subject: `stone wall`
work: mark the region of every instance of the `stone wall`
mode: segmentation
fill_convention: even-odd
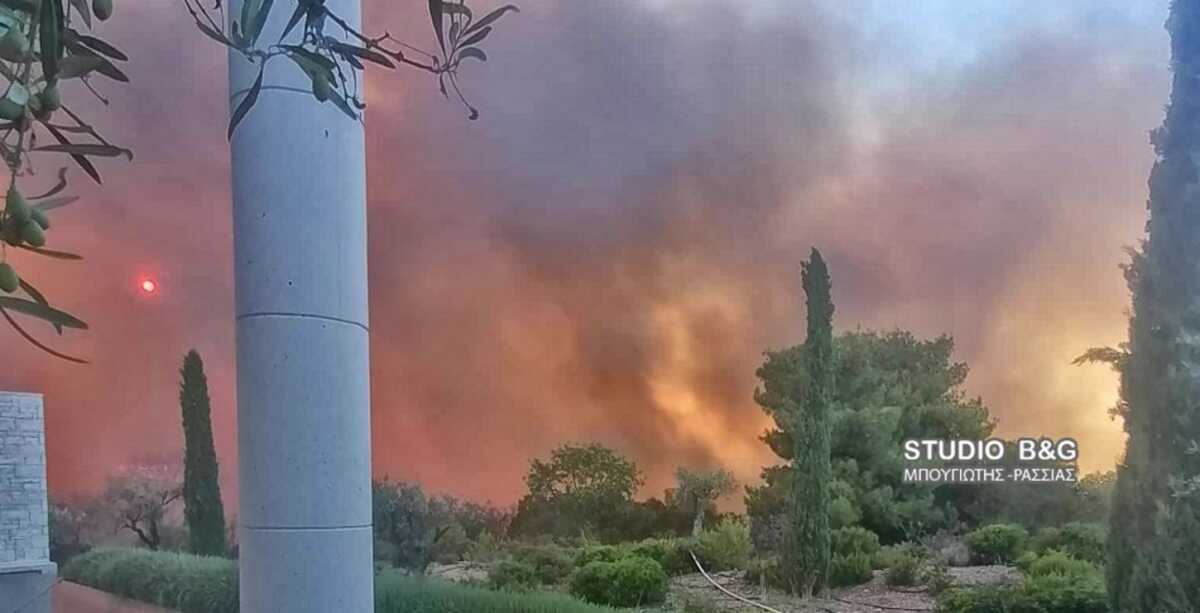
[[[43,400],[40,394],[0,392],[0,613],[16,610],[26,613],[48,613],[50,609],[49,590],[55,580],[56,568],[49,560],[47,515],[48,509],[46,482]]]
[[[45,467],[45,447],[41,396],[33,394],[0,393],[0,563],[48,561],[47,498]]]

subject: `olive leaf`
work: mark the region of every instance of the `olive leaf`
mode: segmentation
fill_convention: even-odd
[[[87,329],[89,325],[73,316],[60,310],[35,302],[14,297],[0,296],[0,308],[17,312],[34,317],[69,328],[78,329]]]
[[[348,59],[351,57],[360,58],[390,68],[395,68],[395,64],[383,54],[373,50],[356,46],[333,40],[327,40],[331,49]]]
[[[87,0],[70,0],[70,4],[78,13],[82,18],[86,26],[90,29],[92,25],[90,8]]]
[[[262,87],[265,65],[260,67],[258,76],[249,90],[246,95],[236,108],[233,114],[228,128],[227,139],[231,140],[235,129],[256,102]]]
[[[79,196],[64,196],[62,197],[52,198],[39,202],[35,202],[32,204],[33,208],[43,211],[47,211],[66,206],[78,200]]]
[[[61,144],[57,145],[50,145],[35,147],[30,151],[67,153],[91,156],[110,157],[115,157],[123,155],[132,161],[132,152],[129,150],[109,145],[99,144]]]
[[[25,250],[56,259],[67,260],[72,260],[76,261],[83,260],[83,257],[76,254],[42,248],[35,247],[28,245],[22,244],[17,246]]]
[[[68,186],[67,177],[67,167],[60,167],[58,173],[58,180],[54,187],[39,195],[30,197],[31,200],[37,200],[53,196],[61,192]]]
[[[94,180],[99,184],[103,182],[96,168],[85,156],[77,154],[70,154],[73,160]],[[62,132],[49,123],[41,124],[62,144],[70,144],[70,142],[62,133]]]
[[[105,62],[104,59],[94,55],[71,55],[62,59],[58,70],[57,79],[66,80],[81,77],[99,69]]]
[[[461,46],[466,47],[479,43],[491,33],[492,29],[491,27],[486,27],[469,36],[466,40],[462,41]]]
[[[47,307],[51,307],[48,301],[38,289],[25,279],[19,279],[19,280],[19,287],[23,290],[32,298],[37,302]],[[63,328],[60,323],[51,323],[58,334],[61,335]]]
[[[92,36],[80,34],[72,30],[67,31],[73,34],[75,39],[82,45],[100,54],[119,61],[128,61],[129,58],[122,52],[108,43],[102,40]]]
[[[59,62],[63,59],[64,51],[62,36],[63,25],[63,13],[62,0],[41,0],[41,9],[39,19],[39,33],[40,53],[43,69],[43,77],[48,81],[57,77],[59,72]]]
[[[441,51],[445,52],[445,44],[443,30],[443,0],[429,0],[429,8],[431,19]]]
[[[462,35],[469,35],[474,32],[490,25],[496,21],[506,13],[510,11],[520,13],[519,7],[510,4],[499,8],[493,11],[466,29]]]
[[[247,30],[246,34],[249,44],[252,45],[256,42],[264,26],[273,4],[274,0],[262,0],[261,5],[251,21],[247,22]]]
[[[81,364],[88,364],[87,360],[73,357],[54,350],[43,344],[31,335],[14,320],[7,310],[0,308],[0,313],[7,321],[13,329],[29,342],[40,349],[58,358]]]
[[[482,62],[487,62],[487,56],[485,52],[477,47],[467,47],[459,51],[458,56],[459,60],[470,58],[474,58]]]

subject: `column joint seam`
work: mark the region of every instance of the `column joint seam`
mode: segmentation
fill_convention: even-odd
[[[331,316],[316,314],[289,312],[281,312],[267,311],[265,312],[256,312],[240,314],[236,316],[236,320],[239,321],[246,319],[262,317],[276,317],[309,319],[313,319],[356,326],[368,332],[370,331],[369,326],[363,323],[352,320]]]

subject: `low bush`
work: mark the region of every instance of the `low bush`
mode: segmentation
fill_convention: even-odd
[[[579,569],[573,575],[570,588],[573,595],[591,603],[621,607],[630,607],[659,604],[665,600],[668,587],[668,577],[659,564],[651,559],[639,556],[628,556],[615,562],[594,561]]]
[[[901,544],[891,545],[880,547],[878,551],[872,556],[874,569],[884,570],[896,564],[900,558],[911,557],[921,560],[928,559],[928,551],[918,544],[912,543],[899,543]]]
[[[1028,532],[1022,527],[1015,524],[994,524],[977,529],[967,535],[967,542],[973,562],[987,564],[1012,564],[1025,550],[1028,539]]]
[[[1101,573],[1098,567],[1087,561],[1077,559],[1059,551],[1050,551],[1034,560],[1028,564],[1026,571],[1031,578],[1036,578],[1054,575],[1058,576],[1083,578],[1100,577]]]
[[[839,529],[849,527],[855,524],[861,520],[861,514],[849,499],[842,497],[836,497],[830,502],[829,506],[830,526],[835,529]]]
[[[1021,590],[1025,596],[1047,613],[1105,613],[1109,612],[1108,599],[1102,576],[1097,572],[1091,575],[1079,575],[1071,576],[1051,574],[1031,578]]]
[[[222,558],[195,556],[177,553],[125,548],[96,548],[75,558],[62,568],[61,574],[64,579],[135,600],[158,605],[186,613],[236,613],[238,609],[238,574],[236,562]]]
[[[874,556],[881,549],[878,536],[873,532],[864,528],[856,526],[836,529],[831,532],[832,547],[832,554],[847,556],[857,554],[864,554],[868,556]]]
[[[915,556],[911,555],[902,555],[893,560],[892,564],[885,569],[884,574],[885,582],[890,586],[900,586],[909,587],[918,584],[918,577],[922,567],[922,561]]]
[[[521,592],[533,590],[542,584],[534,567],[527,563],[514,560],[504,560],[490,567],[488,574],[488,585],[491,589],[505,591]]]
[[[612,563],[625,556],[626,552],[615,546],[607,545],[589,545],[579,549],[574,559],[574,567],[581,568],[586,566],[593,562],[605,562]]]
[[[855,553],[848,555],[834,554],[830,561],[829,583],[831,587],[843,587],[864,584],[873,578],[872,557],[864,553]]]
[[[744,522],[726,519],[711,529],[704,530],[696,540],[696,553],[707,571],[720,571],[746,568],[753,548],[749,528]]]
[[[1102,565],[1106,559],[1107,528],[1101,523],[1072,522],[1060,528],[1047,528],[1039,531],[1033,540],[1032,548],[1039,553],[1055,550],[1061,551],[1074,558]]]
[[[1089,576],[1069,576],[1053,573],[1030,578],[1022,586],[996,586],[950,589],[938,598],[937,613],[1109,613],[1108,600],[1103,581],[1098,572]]]
[[[526,565],[533,570],[538,585],[556,585],[562,583],[568,576],[574,568],[574,555],[571,551],[559,546],[552,545],[528,545],[515,548],[512,553],[513,560]]]
[[[375,587],[375,613],[616,613],[613,609],[581,602],[564,594],[499,592],[478,588],[461,586],[437,580],[418,577],[406,577],[394,571],[377,577]]]
[[[929,593],[935,596],[939,595],[954,586],[954,579],[950,574],[946,566],[940,563],[933,563],[926,566],[921,572],[920,581]]]

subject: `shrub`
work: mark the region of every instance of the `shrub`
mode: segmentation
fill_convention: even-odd
[[[1077,575],[1071,576],[1056,574],[1049,574],[1032,578],[1023,586],[1023,595],[1047,613],[1108,613],[1108,599],[1103,580],[1098,571],[1090,575]]]
[[[842,497],[837,497],[832,500],[829,505],[830,526],[835,529],[839,529],[849,527],[861,520],[861,515],[849,499]]]
[[[936,596],[951,588],[954,584],[954,580],[948,571],[946,566],[940,563],[933,563],[925,567],[921,574],[920,580],[924,585],[929,593]]]
[[[584,567],[593,562],[607,562],[611,563],[616,561],[625,554],[615,546],[607,545],[588,545],[581,548],[574,559],[574,563],[575,567],[580,568]]]
[[[840,528],[831,532],[833,554],[847,556],[855,554],[865,554],[869,556],[873,556],[880,551],[880,543],[877,535],[869,530],[858,526],[846,528]]]
[[[905,557],[912,557],[922,560],[928,558],[928,553],[924,548],[917,544],[913,543],[901,543],[895,545],[883,546],[872,556],[874,568],[884,570],[896,564],[899,559]]]
[[[620,607],[629,607],[658,604],[664,601],[668,586],[668,577],[657,562],[641,556],[629,556],[614,562],[594,561],[577,570],[572,578],[571,593],[589,602]]]
[[[985,586],[973,588],[953,588],[940,595],[937,600],[937,613],[1048,613],[1041,609],[1022,592],[1016,588],[996,586]]]
[[[504,560],[491,567],[488,573],[488,585],[491,589],[516,592],[529,591],[541,585],[536,569],[530,564],[514,560]]]
[[[76,557],[62,569],[62,578],[78,583],[135,600],[167,607],[185,613],[235,613],[238,609],[238,575],[236,563],[228,559],[140,549],[98,548]]]
[[[574,557],[570,551],[556,545],[527,545],[515,549],[513,553],[513,559],[530,567],[534,572],[537,583],[541,585],[556,585],[564,581],[573,569],[574,565]]]
[[[735,569],[744,569],[749,560],[752,549],[749,528],[744,522],[726,519],[715,527],[704,531],[696,540],[697,547],[696,553],[707,571],[719,571]]]
[[[559,594],[498,592],[479,588],[461,586],[423,577],[407,577],[393,571],[377,577],[375,587],[375,612],[380,613],[615,613],[613,609],[584,603],[568,596]]]
[[[1009,564],[1016,560],[1025,549],[1028,538],[1028,534],[1023,527],[1013,524],[992,524],[978,529],[968,534],[967,539],[972,558],[976,563],[995,564]]]
[[[786,589],[787,587],[785,579],[779,569],[779,559],[777,555],[751,559],[747,565],[745,577],[747,582],[758,586],[765,580],[768,585],[775,587]],[[831,558],[831,568],[833,562]]]
[[[884,573],[885,581],[889,586],[913,586],[917,584],[918,580],[918,575],[921,568],[921,560],[914,556],[908,555],[904,555],[896,558],[891,565],[886,568]]]
[[[864,553],[856,553],[848,555],[834,554],[830,562],[829,582],[832,587],[841,587],[857,585],[870,581],[873,577],[872,558]]]
[[[1079,522],[1072,522],[1060,528],[1047,528],[1039,531],[1033,541],[1033,548],[1039,553],[1054,550],[1062,551],[1074,558],[1102,565],[1106,559],[1107,530],[1103,524]]]
[[[1026,571],[1030,577],[1035,578],[1054,575],[1067,577],[1088,578],[1101,576],[1099,568],[1087,561],[1076,559],[1060,551],[1051,551],[1030,562]]]
[[[937,613],[1108,613],[1109,609],[1103,581],[1098,572],[1090,577],[1053,574],[1032,578],[1020,587],[989,586],[966,589],[950,589],[938,598]]]
[[[666,550],[663,558],[660,562],[665,572],[670,576],[679,576],[697,572],[694,562],[689,552],[695,552],[707,571],[712,562],[704,560],[705,552],[700,549],[698,540],[690,538],[677,538],[662,541]]]

